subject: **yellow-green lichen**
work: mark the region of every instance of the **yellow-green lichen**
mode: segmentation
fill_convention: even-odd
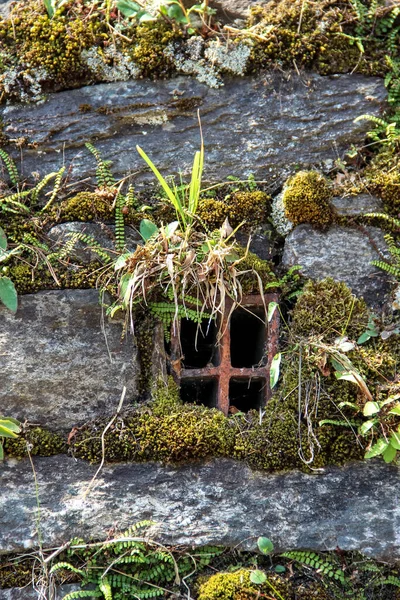
[[[334,216],[334,212],[332,207],[329,202],[332,192],[329,183],[322,175],[315,171],[301,171],[287,181],[283,194],[283,202],[286,218],[295,225],[303,223],[310,223],[321,228],[325,228],[332,223]]]
[[[12,279],[19,294],[28,294],[33,293],[47,289],[81,289],[96,288],[98,276],[97,270],[101,265],[98,263],[92,263],[76,269],[64,267],[60,265],[53,267],[58,281],[54,279],[47,266],[33,267],[23,261],[8,265],[6,274]]]

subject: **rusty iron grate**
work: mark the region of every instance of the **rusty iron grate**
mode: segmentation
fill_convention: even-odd
[[[208,324],[198,331],[197,325],[183,318],[171,334],[171,363],[174,375],[179,382],[183,401],[195,402],[218,408],[225,414],[239,410],[245,412],[250,409],[264,406],[271,396],[269,378],[271,362],[277,350],[279,327],[279,311],[275,311],[270,322],[266,322],[264,306],[279,300],[277,294],[265,294],[264,299],[259,295],[246,296],[243,300],[241,307],[232,311],[232,303],[227,303],[224,314],[218,324]],[[216,343],[218,330],[222,333]]]

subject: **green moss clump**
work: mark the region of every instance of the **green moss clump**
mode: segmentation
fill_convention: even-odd
[[[14,588],[21,588],[29,585],[32,581],[32,574],[35,567],[35,559],[13,560],[15,556],[5,556],[0,559],[0,589]]]
[[[334,212],[329,202],[332,193],[328,182],[322,175],[315,171],[300,171],[296,175],[289,179],[284,190],[283,197],[283,203],[285,211],[285,216],[295,225],[303,223],[310,223],[321,228],[325,228],[332,223],[334,216]]]
[[[138,25],[135,32],[135,42],[133,49],[130,53],[131,57],[140,68],[142,77],[166,77],[172,74],[174,70],[173,62],[165,56],[164,51],[168,44],[176,39],[182,38],[182,33],[172,29],[166,22],[159,22],[155,23],[151,22],[145,23]]]
[[[19,262],[9,264],[6,275],[11,278],[15,285],[18,294],[29,294],[44,290],[73,289],[95,289],[98,277],[97,269],[102,266],[98,263],[92,263],[76,270],[58,266],[54,268],[59,284],[54,279],[46,266],[41,266],[34,268],[28,264]]]
[[[235,227],[244,221],[245,221],[246,226],[255,226],[259,225],[267,220],[270,206],[272,201],[271,197],[263,191],[239,191],[231,195],[227,201],[229,208],[230,221],[231,225]]]
[[[218,573],[212,576],[200,586],[199,591],[198,600],[250,600],[265,596],[270,597],[273,592],[271,587],[266,583],[259,585],[253,584],[250,579],[251,570],[241,569],[234,572]],[[280,593],[285,599],[294,598],[290,591],[290,585],[282,579],[275,575],[267,574],[268,580],[276,591]]]
[[[221,227],[226,218],[230,219],[230,213],[228,205],[224,201],[213,198],[206,198],[199,201],[198,216],[201,222],[211,231]]]
[[[309,281],[305,286],[302,294],[298,300],[292,314],[292,330],[294,334],[304,337],[311,336],[321,336],[327,342],[331,342],[340,335],[345,335],[352,339],[357,339],[366,329],[369,317],[369,312],[364,300],[355,297],[345,283],[335,281],[330,277],[318,282]]]
[[[152,364],[153,350],[153,337],[155,325],[154,318],[153,316],[147,313],[141,313],[136,315],[135,322],[135,332],[137,347],[139,352],[140,372],[138,387],[139,394],[142,396],[151,389]]]
[[[48,220],[59,222],[76,221],[112,220],[114,212],[112,207],[113,203],[113,198],[106,197],[93,192],[81,192],[69,199],[62,201],[59,205],[52,207],[48,213]]]
[[[383,200],[385,211],[397,218],[400,212],[400,173],[398,169],[392,167],[392,162],[390,155],[386,158],[384,155],[379,157],[365,172],[366,182],[367,188],[369,192],[378,196]]]
[[[50,456],[66,452],[67,447],[65,439],[58,434],[39,427],[29,428],[24,431],[16,439],[5,439],[4,448],[7,455],[11,457],[20,458],[27,456],[27,445],[31,455],[46,456]]]
[[[106,460],[110,462],[117,461],[134,461],[138,462],[153,460],[176,463],[181,461],[231,455],[234,443],[235,431],[230,422],[220,411],[190,404],[181,405],[176,392],[171,391],[174,386],[171,382],[167,387],[160,387],[157,393],[155,405],[137,409],[133,415],[123,418],[123,427],[118,426],[106,433]],[[90,424],[84,429],[78,431],[72,441],[74,456],[96,462],[101,460],[102,453],[100,435],[106,425],[105,421]]]
[[[0,31],[1,47],[5,53],[17,53],[18,62],[25,67],[28,74],[31,70],[33,76],[37,68],[44,69],[53,82],[64,87],[74,83],[81,78],[87,81],[87,70],[82,62],[81,54],[84,49],[97,45],[101,45],[103,41],[109,38],[109,31],[103,19],[93,16],[85,19],[89,11],[81,5],[74,16],[59,9],[51,20],[48,16],[43,3],[38,1],[31,1],[14,6],[10,19],[0,21]]]
[[[246,252],[244,248],[239,248],[237,253],[243,257],[237,265],[237,270],[241,273],[240,278],[243,294],[260,293],[259,282],[258,278],[255,277],[254,272],[255,270],[261,280],[262,286],[276,281],[276,276],[273,270],[273,266],[272,262],[263,260],[250,251]]]
[[[198,214],[202,223],[204,223],[209,230],[220,228],[227,217],[231,225],[236,227],[244,222],[245,227],[257,226],[263,223],[267,220],[271,203],[271,197],[263,191],[240,191],[227,196],[225,200],[221,200],[213,198],[205,198],[200,201]]]
[[[325,75],[336,73],[356,72],[368,75],[385,75],[387,67],[383,58],[387,50],[385,37],[377,34],[378,26],[374,30],[370,23],[370,31],[362,34],[365,53],[361,54],[354,39],[359,35],[358,28],[360,24],[353,6],[349,1],[339,2],[335,0],[320,0],[316,3],[305,3],[300,0],[270,0],[265,7],[260,6],[252,7],[248,24],[255,35],[251,58],[251,71],[270,68],[277,64],[287,68],[293,68],[293,63],[299,68],[314,69]]]

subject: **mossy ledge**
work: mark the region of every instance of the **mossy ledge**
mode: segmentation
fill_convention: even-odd
[[[105,9],[78,1],[66,3],[57,9],[52,19],[48,17],[43,3],[37,0],[24,0],[13,7],[9,17],[0,19],[0,85],[1,99],[39,100],[45,92],[74,87],[97,82],[123,80],[141,77],[164,78],[179,72],[194,74],[201,80],[215,87],[222,85],[224,72],[241,75],[275,67],[312,69],[322,74],[358,72],[363,74],[384,76],[389,68],[385,56],[390,53],[396,59],[396,30],[383,2],[378,2],[374,15],[366,15],[356,9],[352,1],[323,0],[317,3],[304,3],[300,0],[271,0],[267,8],[253,7],[248,23],[241,29],[229,28],[229,37],[234,39],[221,49],[219,42],[221,38],[226,39],[227,31],[219,24],[189,33],[175,22],[161,17],[152,22],[138,23],[133,19],[124,19],[115,8],[107,15]]]

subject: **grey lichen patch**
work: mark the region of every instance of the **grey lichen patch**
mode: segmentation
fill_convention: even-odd
[[[93,47],[83,51],[81,55],[82,61],[88,68],[96,79],[108,82],[117,81],[124,81],[138,77],[140,73],[140,69],[135,63],[130,56],[122,53],[112,46],[110,46],[102,50],[96,47]]]
[[[28,70],[18,66],[6,70],[0,77],[0,85],[3,89],[6,97],[10,99],[15,98],[23,102],[37,102],[44,99],[42,84],[49,79],[49,73],[42,67],[32,70]]]
[[[205,83],[212,88],[217,88],[224,85],[222,77],[222,73],[229,73],[235,75],[244,75],[246,70],[251,51],[251,47],[250,43],[235,43],[228,41],[223,44],[218,40],[210,42],[206,45],[203,39],[199,36],[195,36],[183,42],[171,42],[164,51],[165,56],[173,61],[176,69],[182,73],[194,75],[200,82]]]
[[[273,201],[272,206],[271,216],[273,224],[276,230],[280,235],[284,236],[288,235],[293,228],[293,223],[286,217],[285,212],[283,201],[283,192],[275,197]]]

